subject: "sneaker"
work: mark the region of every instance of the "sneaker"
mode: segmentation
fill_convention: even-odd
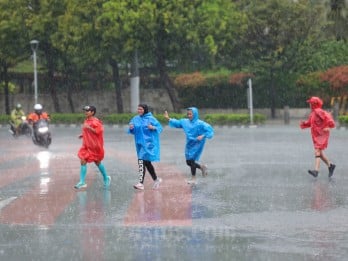
[[[109,187],[111,182],[111,177],[109,176],[107,176],[107,179],[105,183],[104,184],[105,187]]]
[[[333,164],[329,164],[331,165],[328,167],[329,172],[328,176],[331,177],[333,175],[335,167],[337,166]]]
[[[195,185],[196,183],[196,178],[192,178],[188,180],[187,183],[191,185]]]
[[[87,184],[82,182],[77,183],[74,187],[76,189],[86,188],[87,186]]]
[[[157,178],[153,185],[153,189],[157,189],[162,181],[162,179],[161,178]]]
[[[318,175],[318,171],[314,170],[308,170],[308,173],[314,177],[317,177]]]
[[[141,190],[144,190],[144,185],[141,183],[139,183],[133,186],[135,189]]]
[[[207,169],[207,165],[202,164],[201,166],[202,176],[205,177],[208,175]]]

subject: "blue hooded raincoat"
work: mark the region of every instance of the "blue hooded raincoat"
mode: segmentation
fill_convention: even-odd
[[[141,115],[134,116],[131,120],[129,124],[133,124],[135,129],[130,130],[130,128],[127,132],[134,135],[136,150],[138,159],[146,160],[152,162],[160,160],[160,144],[159,135],[163,129],[161,125],[157,119],[153,116],[151,112],[148,112],[140,116]],[[157,129],[151,130],[148,127],[149,123]]]
[[[186,137],[185,156],[186,160],[193,160],[198,161],[201,155],[207,138],[210,139],[214,136],[214,131],[211,125],[199,119],[198,109],[194,107],[191,107],[186,110],[191,110],[193,114],[192,120],[185,118],[177,120],[178,119],[169,119],[169,126],[176,128],[181,128],[185,131]],[[202,140],[198,140],[197,137],[204,134],[204,138]]]

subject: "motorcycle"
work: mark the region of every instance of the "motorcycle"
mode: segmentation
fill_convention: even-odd
[[[22,116],[21,119],[22,122],[20,124],[18,128],[18,132],[16,132],[16,128],[13,122],[11,121],[9,122],[10,128],[10,130],[9,130],[13,137],[17,138],[18,137],[21,135],[24,135],[28,137],[31,137],[32,133],[32,130],[27,120],[26,116]]]
[[[34,144],[47,148],[48,148],[51,143],[52,140],[51,135],[49,128],[49,122],[45,119],[41,119],[34,123],[33,126],[33,132],[32,139]]]

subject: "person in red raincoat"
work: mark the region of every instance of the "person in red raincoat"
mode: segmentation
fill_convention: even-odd
[[[311,113],[306,121],[300,121],[300,129],[311,128],[311,134],[315,152],[315,170],[308,170],[309,174],[315,177],[317,177],[319,173],[320,163],[320,159],[328,166],[329,174],[328,174],[330,178],[333,174],[336,166],[329,161],[328,157],[324,154],[324,150],[327,148],[330,134],[330,128],[335,128],[335,123],[330,113],[326,112],[322,108],[323,103],[321,99],[317,97],[312,97],[306,101],[310,104],[311,109]]]
[[[94,162],[97,166],[101,173],[103,177],[104,184],[105,188],[110,186],[111,177],[107,175],[104,165],[102,163],[104,156],[104,142],[103,135],[104,129],[101,120],[95,117],[96,107],[91,105],[88,105],[83,108],[86,117],[84,123],[82,127],[82,134],[78,137],[82,139],[82,146],[78,152],[78,156],[80,159],[81,164],[80,171],[80,181],[73,187],[77,189],[88,187],[85,181],[87,170],[87,163]]]

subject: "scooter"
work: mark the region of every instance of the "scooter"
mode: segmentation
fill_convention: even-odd
[[[32,133],[32,130],[27,120],[26,116],[22,116],[21,119],[22,121],[20,125],[19,126],[18,131],[16,134],[16,129],[14,124],[11,120],[9,123],[10,127],[9,131],[12,135],[12,136],[16,138],[20,136],[20,135],[24,135],[28,137],[31,137]]]
[[[48,120],[44,119],[40,119],[35,123],[33,125],[33,132],[32,139],[34,144],[47,148],[48,148],[52,141],[51,134],[49,128],[49,124]]]

